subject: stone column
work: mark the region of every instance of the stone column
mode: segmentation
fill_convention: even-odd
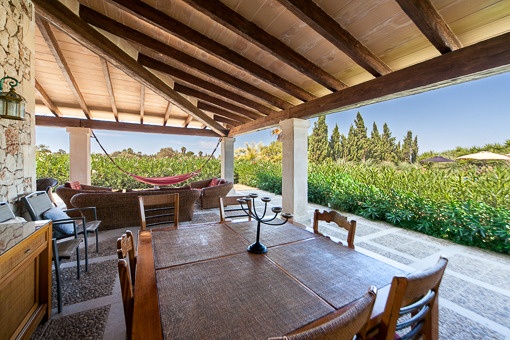
[[[234,182],[234,146],[235,138],[223,137],[221,144],[221,177],[230,182]]]
[[[69,154],[70,156],[70,164],[69,181],[78,181],[82,184],[91,185],[91,163],[90,140],[91,133],[89,128],[68,127],[66,130],[69,134],[70,150]]]
[[[308,211],[308,192],[307,188],[308,176],[307,178],[308,170],[307,146],[308,130],[311,123],[307,120],[293,118],[279,122],[282,129],[282,207],[284,212],[292,213],[294,216],[293,220],[299,223],[308,224],[309,220]]]

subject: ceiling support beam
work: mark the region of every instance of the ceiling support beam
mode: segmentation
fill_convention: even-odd
[[[59,109],[52,100],[41,85],[40,84],[36,78],[35,81],[35,87],[37,92],[39,93],[44,104],[56,117],[61,117],[62,115]]]
[[[172,104],[171,102],[168,102],[167,105],[165,112],[164,120],[163,122],[163,126],[166,126],[168,121],[170,117],[171,112]],[[188,117],[193,117],[190,115],[188,115]]]
[[[278,59],[332,91],[340,90],[348,86],[313,63],[286,45],[278,39],[272,36],[256,25],[243,17],[225,5],[218,1],[202,0],[183,0],[197,10],[208,16],[272,55]]]
[[[199,32],[194,30],[162,12],[157,10],[153,7],[140,1],[126,0],[107,0],[111,3],[144,21],[150,22],[164,31],[181,39],[192,45],[196,46],[229,64],[241,68],[265,82],[268,83],[292,96],[304,101],[308,101],[317,97],[283,78],[234,51],[222,45]]]
[[[190,124],[193,119],[194,118],[190,115],[188,115],[188,116],[184,122],[183,123],[183,127],[187,128],[189,124]]]
[[[143,126],[144,114],[145,94],[145,86],[143,85],[141,85],[140,92],[140,124],[142,124]]]
[[[82,119],[76,118],[60,118],[48,116],[42,116],[36,115],[35,117],[37,126],[66,127],[80,127],[94,129],[116,131],[136,132],[145,133],[155,133],[171,135],[191,135],[205,137],[218,137],[217,133],[208,129],[194,129],[190,128],[168,127],[157,125],[153,125],[145,124],[143,125],[131,123],[115,122]]]
[[[115,99],[111,78],[107,61],[103,58],[100,58],[103,74],[108,92],[114,117],[117,122],[119,121],[117,107],[115,100]]]
[[[251,108],[264,115],[272,114],[277,112],[263,105],[216,85],[189,74],[167,64],[152,58],[143,54],[138,54],[138,62],[144,66],[160,72],[165,73],[174,78],[216,94]]]
[[[84,6],[80,5],[80,17],[90,24],[135,44],[150,49],[155,52],[176,60],[202,73],[219,80],[243,91],[250,93],[279,108],[283,109],[293,107],[290,103],[277,97],[231,75],[204,62],[163,43],[140,32],[107,17],[98,12]]]
[[[94,52],[125,73],[168,101],[172,101],[186,112],[193,115],[197,119],[209,127],[218,135],[225,136],[229,131],[197,108],[171,88],[163,81],[139,64],[125,52],[93,28],[87,24],[66,7],[57,1],[33,0],[37,14],[60,29],[74,39]]]
[[[87,119],[91,119],[91,114],[89,109],[85,101],[77,83],[73,75],[59,46],[56,38],[49,24],[39,17],[39,15],[36,15],[36,23],[42,35],[54,57],[62,73],[74,95],[83,112]]]
[[[211,112],[229,119],[242,123],[247,123],[253,120],[249,119],[244,116],[240,115],[224,109],[218,107],[205,102],[199,101],[198,103],[198,107],[203,110],[206,111]]]
[[[442,54],[450,52],[461,48],[462,46],[460,41],[451,30],[447,24],[437,11],[429,0],[396,0],[402,9],[426,37],[436,48]]]
[[[342,91],[330,94],[318,99],[278,113],[230,129],[229,137],[262,129],[277,125],[280,121],[291,118],[307,119],[324,113],[338,112],[357,107],[400,97],[411,95],[462,82],[481,78],[490,75],[510,71],[510,33],[506,33],[490,39],[434,58],[348,88]]]
[[[389,73],[392,71],[378,56],[373,53],[346,30],[341,27],[337,22],[321,9],[318,5],[311,1],[307,0],[278,0],[280,3],[300,19],[342,51],[352,59],[356,63],[373,75],[375,77]]]

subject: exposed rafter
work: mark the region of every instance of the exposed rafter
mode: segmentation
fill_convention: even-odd
[[[118,122],[119,120],[116,102],[115,103],[115,98],[109,69],[108,64],[104,58],[100,58],[103,74],[105,81],[110,100],[113,114],[116,121]]]
[[[456,50],[462,47],[460,40],[455,35],[437,11],[429,0],[396,0],[402,9],[409,17],[427,38],[442,54]]]
[[[218,1],[202,0],[183,0],[188,4],[205,14],[246,39],[289,65],[332,91],[343,89],[346,85],[286,45],[282,42],[240,15],[225,5]]]
[[[143,124],[144,122],[144,117],[145,93],[145,86],[141,85],[140,92],[140,124]]]
[[[163,122],[163,126],[166,126],[168,121],[170,117],[172,104],[170,103],[172,102],[168,102],[167,105],[165,112],[164,120]],[[189,115],[187,116],[191,116],[191,117],[193,116]]]
[[[186,119],[183,123],[183,127],[188,127],[188,126],[193,119],[194,118],[190,115],[188,115],[188,117]]]
[[[57,117],[61,117],[63,115],[62,114],[59,109],[52,100],[41,85],[40,84],[36,78],[35,80],[35,85],[36,91],[40,94],[41,98],[42,101],[47,108]]]
[[[33,0],[36,10],[37,15],[42,17],[79,42],[101,57],[102,57],[130,76],[149,88],[154,92],[169,101],[174,102],[184,110],[212,129],[219,135],[224,136],[227,132],[227,130],[176,92],[160,79],[144,68],[117,46],[105,37],[84,22],[66,7],[57,1]]]
[[[41,33],[52,53],[55,59],[61,70],[63,75],[67,82],[82,110],[87,119],[91,119],[90,111],[85,101],[77,83],[70,69],[54,35],[49,24],[37,15],[36,20],[37,25]]]
[[[355,62],[365,69],[374,76],[380,76],[392,71],[379,57],[374,54],[346,30],[342,28],[339,24],[312,1],[304,0],[277,0],[296,16],[305,22],[317,32],[328,40],[347,55]]]
[[[241,123],[246,123],[252,121],[253,119],[246,118],[246,117],[237,113],[226,110],[202,101],[199,101],[197,107],[205,111],[211,112],[230,119]]]

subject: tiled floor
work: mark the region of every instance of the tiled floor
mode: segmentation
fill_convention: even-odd
[[[434,264],[440,256],[446,256],[449,260],[440,291],[440,339],[503,339],[510,340],[510,256],[492,253],[475,248],[467,247],[395,227],[387,223],[371,221],[358,216],[345,214],[358,222],[355,241],[356,250],[408,271],[425,268]],[[103,339],[124,339],[125,331],[119,282],[115,280],[112,294],[95,299],[65,306],[62,313],[54,315],[52,322],[71,317],[74,313],[101,307],[109,307],[109,312],[104,332]],[[272,198],[272,204],[280,206],[282,197],[241,186],[236,186],[236,194],[244,194],[255,192]],[[217,209],[196,212],[195,223],[219,219]],[[124,230],[114,230],[100,233],[101,240],[118,237]],[[333,238],[346,239],[343,232],[331,229],[325,224],[321,224],[320,228],[326,228]],[[116,259],[116,254],[91,259],[91,264]],[[310,227],[314,209],[327,209],[321,206],[309,204],[310,221],[303,222]],[[74,262],[70,262],[67,266],[72,266]]]

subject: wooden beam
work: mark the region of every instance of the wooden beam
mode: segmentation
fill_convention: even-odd
[[[87,119],[91,119],[90,111],[85,101],[77,83],[63,54],[58,44],[58,41],[53,33],[49,24],[36,15],[36,22],[41,34],[46,42],[56,61],[74,96]]]
[[[261,116],[252,111],[245,109],[207,94],[189,87],[176,83],[175,82],[174,89],[179,93],[188,95],[219,106],[243,116],[251,118],[250,120],[256,119],[261,117]]]
[[[170,117],[172,104],[170,103],[172,102],[168,102],[166,107],[164,119],[163,126],[166,126],[168,121]],[[189,115],[187,116],[191,116],[191,117],[193,116]]]
[[[190,123],[193,119],[194,118],[190,115],[188,115],[188,117],[186,119],[183,123],[183,127],[187,128]]]
[[[111,105],[115,120],[118,122],[119,121],[117,107],[115,100],[115,99],[111,78],[107,61],[103,58],[100,58],[103,74],[108,92]]]
[[[249,119],[244,116],[226,110],[210,104],[205,102],[199,101],[197,107],[205,111],[211,112],[234,121],[241,123],[246,123],[252,121],[252,119]]]
[[[204,62],[144,34],[107,17],[98,12],[84,6],[80,5],[80,17],[87,22],[110,33],[134,43],[137,45],[145,47],[155,52],[176,60],[211,77],[215,78],[234,87],[250,93],[279,108],[290,108],[292,105],[288,102],[277,97],[231,75]]]
[[[76,118],[60,118],[48,116],[42,116],[36,115],[36,125],[39,126],[66,127],[81,127],[101,130],[118,131],[165,134],[172,135],[189,135],[207,137],[216,137],[218,136],[214,131],[207,129],[198,129],[188,128],[172,127],[146,124],[142,125],[133,123],[113,122],[94,120],[88,120]]]
[[[316,98],[316,96],[274,73],[250,60],[249,59],[185,25],[175,19],[147,4],[140,1],[128,0],[107,0],[111,3],[126,11],[145,22],[149,22],[170,34],[178,37],[184,41],[201,49],[213,55],[227,63],[238,67],[294,97],[304,101],[308,101]]]
[[[33,0],[37,14],[89,49],[125,73],[168,101],[172,101],[186,112],[193,115],[196,119],[202,122],[209,127],[219,135],[224,137],[229,131],[197,108],[171,88],[163,81],[139,64],[119,47],[82,20],[66,7],[58,1]]]
[[[281,41],[274,37],[227,6],[218,1],[202,0],[183,0],[189,5],[241,36],[290,66],[332,91],[340,90],[348,86],[334,77],[286,45]]]
[[[40,94],[42,101],[47,108],[57,117],[61,117],[63,115],[62,114],[59,109],[52,100],[41,85],[40,84],[36,78],[35,81],[35,85],[36,91]]]
[[[278,112],[271,109],[266,106],[235,93],[201,79],[162,62],[152,58],[143,54],[138,54],[138,62],[144,66],[167,74],[173,78],[176,78],[190,84],[234,101],[254,109],[263,115],[268,115]]]
[[[442,54],[447,53],[462,48],[461,42],[451,30],[447,24],[434,7],[430,0],[396,0],[402,9],[426,37],[436,48]]]
[[[228,118],[224,117],[220,115],[214,115],[213,118],[217,121],[221,123],[224,123],[229,125],[230,126],[237,126],[241,124],[238,121],[232,120]]]
[[[140,92],[140,124],[143,124],[144,117],[144,113],[145,95],[145,86],[141,85]]]
[[[392,71],[389,66],[384,63],[378,56],[373,53],[346,30],[342,28],[340,24],[332,18],[315,3],[308,0],[278,0],[280,3],[295,15],[351,58],[355,62],[374,76],[378,76],[386,74]]]
[[[435,89],[508,71],[510,70],[510,32],[434,58],[348,88],[342,91],[330,94],[316,100],[302,104],[294,108],[269,116],[230,129],[229,138],[237,135],[267,128],[276,125],[282,120],[293,118],[307,119],[322,114],[342,111],[353,108],[395,98],[402,97]]]

